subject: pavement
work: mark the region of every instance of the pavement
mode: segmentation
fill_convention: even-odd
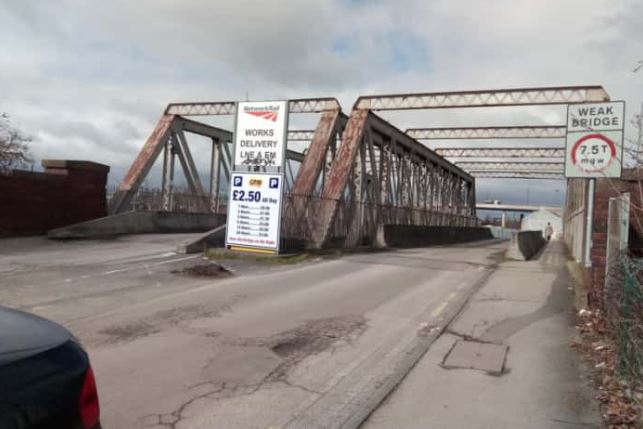
[[[462,311],[397,387],[363,424],[361,429],[400,428],[450,428],[500,429],[507,428],[541,429],[602,428],[599,411],[587,378],[587,369],[581,365],[570,345],[574,336],[571,283],[565,266],[567,259],[562,243],[554,240],[535,259],[525,262],[502,261],[485,283],[472,297]]]
[[[103,427],[107,429],[146,428],[357,428],[432,345],[468,299],[492,272],[507,244],[496,240],[460,245],[345,255],[340,258],[314,260],[294,265],[267,264],[232,260],[226,261],[235,275],[219,278],[190,277],[176,272],[206,262],[198,255],[178,255],[171,251],[186,235],[142,235],[105,240],[51,242],[39,237],[0,241],[0,303],[39,314],[66,325],[88,349],[97,379]]]

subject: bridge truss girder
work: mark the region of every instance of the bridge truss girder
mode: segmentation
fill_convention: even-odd
[[[206,103],[175,103],[169,105],[134,161],[109,202],[108,213],[115,214],[130,210],[132,201],[139,191],[141,185],[149,173],[158,157],[163,152],[161,196],[161,210],[167,211],[172,210],[175,173],[175,164],[177,157],[182,169],[191,194],[196,200],[196,207],[201,211],[219,212],[221,192],[226,185],[231,167],[231,143],[234,135],[229,131],[191,120],[181,115],[197,116],[202,115],[231,115],[235,113],[236,102],[208,102]],[[189,133],[206,137],[212,140],[212,146],[209,179],[209,193],[205,190],[192,157],[188,140]],[[312,99],[289,100],[290,113],[315,113],[326,112],[325,108],[330,108],[332,112],[341,112],[337,100],[333,98],[312,98]],[[285,182],[288,188],[295,182],[293,162],[303,163],[305,155],[288,150],[286,156]],[[221,182],[222,172],[225,179]]]
[[[548,162],[526,161],[519,162],[507,161],[476,161],[472,162],[468,161],[456,161],[455,164],[467,171],[482,171],[499,172],[514,171],[518,172],[522,171],[529,172],[549,172],[564,173],[564,162]]]
[[[216,101],[214,102],[199,102],[171,103],[166,107],[165,114],[171,115],[194,116],[205,116],[234,115],[236,112],[236,101]],[[341,108],[338,101],[334,98],[315,98],[297,99],[289,100],[289,113],[320,113],[330,110],[340,110]]]
[[[566,135],[566,125],[557,125],[553,126],[509,126],[503,127],[499,126],[487,127],[454,127],[432,128],[415,128],[407,129],[406,133],[410,136],[418,140],[453,139],[524,139],[547,138],[564,138]]]
[[[495,147],[473,148],[466,148],[462,147],[456,148],[451,148],[443,147],[433,149],[436,153],[444,157],[451,158],[551,158],[564,160],[565,154],[565,147]]]
[[[138,192],[140,187],[160,154],[163,153],[161,196],[163,210],[171,210],[175,175],[175,163],[178,158],[190,191],[197,201],[197,207],[203,211],[208,211],[210,205],[218,201],[219,175],[220,167],[229,172],[229,163],[225,164],[226,156],[222,154],[226,152],[229,160],[229,150],[226,143],[231,140],[231,133],[225,130],[200,123],[175,115],[163,115],[152,133],[146,142],[110,200],[108,210],[111,215],[130,210],[132,200]],[[210,138],[212,142],[212,158],[210,187],[208,196],[202,183],[195,165],[188,143],[187,133],[195,134]]]
[[[530,172],[506,171],[508,172],[478,171],[473,170],[469,172],[475,177],[480,178],[512,179],[527,179],[550,180],[565,180],[565,175],[560,173],[540,172]]]
[[[474,91],[464,91],[420,93],[362,96],[355,102],[355,109],[369,109],[374,111],[389,110],[403,110],[445,108],[480,107],[546,105],[567,104],[572,103],[609,101],[609,96],[601,86],[569,86],[563,87],[522,88]]]
[[[318,200],[311,199],[309,195],[291,195],[296,199],[302,199],[310,216],[305,216],[310,225],[311,241],[317,247],[323,247],[340,236],[344,245],[350,247],[366,242],[374,242],[379,224],[452,225],[466,226],[475,224],[475,184],[472,176],[427,148],[369,110],[354,109],[349,118],[336,154]],[[314,149],[312,143],[308,153]]]

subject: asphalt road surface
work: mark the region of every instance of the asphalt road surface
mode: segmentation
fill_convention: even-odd
[[[0,239],[0,303],[46,316],[68,327],[88,348],[97,378],[104,428],[211,428],[356,427],[417,360],[493,267],[505,243],[494,241],[452,246],[358,254],[288,265],[224,260],[235,274],[221,278],[193,277],[175,272],[204,263],[200,255],[178,255],[172,252],[175,243],[186,236],[164,235],[142,235],[103,241],[76,241],[54,242],[42,238]]]

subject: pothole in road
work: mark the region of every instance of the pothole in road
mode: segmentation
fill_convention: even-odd
[[[307,355],[321,352],[329,348],[336,342],[340,340],[349,342],[360,336],[365,327],[365,319],[362,317],[339,317],[331,318],[319,319],[308,321],[293,330],[285,331],[266,340],[267,345],[277,354],[282,357],[291,357],[294,355]]]
[[[282,357],[286,357],[300,350],[305,348],[310,345],[313,341],[313,339],[308,337],[296,337],[279,343],[272,347],[272,351],[278,355]]]
[[[346,317],[325,318],[307,321],[294,329],[282,332],[269,337],[255,338],[229,339],[225,342],[230,345],[249,347],[253,346],[266,347],[283,359],[282,363],[267,376],[266,381],[272,381],[283,380],[288,371],[308,356],[318,354],[334,347],[341,343],[349,344],[356,340],[366,330],[366,318],[359,316],[348,316]]]
[[[283,380],[291,369],[308,356],[318,354],[334,347],[340,342],[350,343],[358,338],[366,328],[366,321],[362,316],[327,318],[308,321],[293,330],[286,331],[264,340],[264,345],[270,347],[272,351],[284,360],[266,379],[268,380]]]
[[[186,305],[160,311],[127,324],[117,324],[98,331],[100,337],[93,342],[106,343],[129,342],[157,333],[186,321],[198,318],[207,317],[219,317],[222,312],[228,310],[230,305],[219,305],[218,307],[195,305]]]
[[[221,265],[214,263],[208,263],[206,264],[199,264],[179,269],[172,270],[171,273],[179,275],[183,275],[195,277],[203,277],[218,278],[231,276],[232,274],[230,271]]]

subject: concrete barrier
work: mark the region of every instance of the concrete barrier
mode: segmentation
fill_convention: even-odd
[[[512,235],[519,231],[520,230],[508,228],[504,228],[497,226],[493,226],[487,225],[486,228],[489,228],[493,237],[495,238],[506,239],[508,240],[511,239]]]
[[[435,245],[454,244],[494,238],[493,237],[490,230],[484,227],[459,227],[437,226],[392,225],[382,225],[378,228],[377,241],[377,247],[419,247]]]
[[[506,254],[506,258],[525,261],[530,259],[541,250],[546,242],[541,231],[519,231],[512,236],[509,249]]]
[[[213,247],[224,247],[225,243],[226,224],[223,224],[202,234],[193,240],[185,241],[177,245],[176,252],[179,253],[189,254],[202,252],[208,248]]]
[[[190,233],[207,231],[225,223],[226,214],[198,213],[160,212],[152,211],[132,211],[108,216],[48,231],[48,238],[53,239],[87,238],[111,236],[125,234],[164,233]]]

